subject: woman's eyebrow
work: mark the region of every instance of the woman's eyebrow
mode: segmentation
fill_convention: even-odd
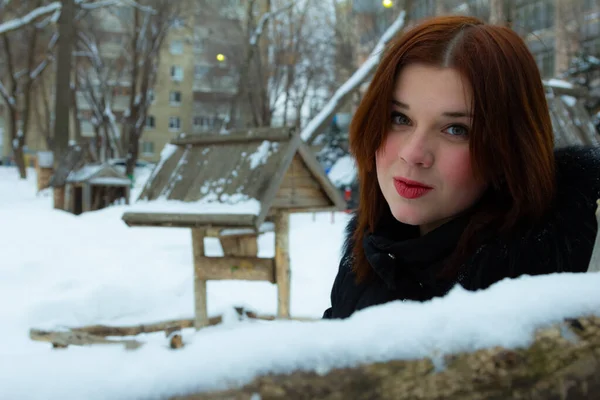
[[[462,117],[473,118],[472,113],[471,113],[467,111],[448,111],[443,113],[442,114],[442,115],[447,117],[454,118],[464,118]],[[398,107],[406,110],[410,110],[410,109],[409,105],[397,100],[393,99],[392,100],[392,104],[396,105]]]

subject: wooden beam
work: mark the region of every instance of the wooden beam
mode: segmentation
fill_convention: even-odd
[[[299,147],[298,152],[301,156],[307,167],[313,174],[314,178],[320,183],[323,190],[328,196],[334,206],[340,211],[346,209],[347,205],[341,193],[332,183],[308,146],[302,143]]]
[[[197,330],[209,325],[208,311],[207,306],[207,293],[206,280],[202,274],[206,267],[206,263],[204,263],[204,230],[197,228],[192,230],[192,241],[194,265],[194,284],[195,316],[195,321],[194,325]]]
[[[144,343],[134,340],[119,340],[107,339],[101,336],[94,335],[84,332],[62,331],[47,331],[35,329],[30,329],[30,339],[37,341],[42,341],[52,343],[54,348],[65,348],[71,345],[82,346],[96,344],[119,344],[123,345],[128,349],[135,349],[141,346]]]
[[[291,276],[289,256],[289,214],[283,211],[275,215],[275,271],[276,281],[278,288],[278,309],[277,314],[278,318],[290,318],[290,298]]]
[[[82,188],[82,212],[87,212],[92,210],[92,191],[91,187],[92,186],[87,183],[83,183]]]
[[[202,257],[198,262],[201,268],[197,268],[197,273],[200,279],[207,280],[238,280],[267,281],[275,284],[275,266],[274,259],[253,257]]]
[[[192,214],[160,213],[128,212],[123,214],[122,219],[129,226],[148,226],[199,228],[220,227],[225,228],[238,227],[253,228],[257,216],[249,214]]]
[[[247,130],[234,131],[228,134],[222,134],[218,133],[189,135],[171,140],[171,144],[180,146],[189,145],[195,145],[202,146],[218,144],[235,143],[253,141],[285,141],[290,139],[294,134],[294,128],[272,128],[255,128]]]

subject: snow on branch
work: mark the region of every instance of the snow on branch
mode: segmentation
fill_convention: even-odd
[[[359,87],[376,68],[379,63],[382,53],[387,43],[403,28],[405,20],[405,11],[402,11],[398,17],[394,22],[384,33],[371,53],[368,58],[340,88],[335,93],[323,108],[306,126],[301,132],[301,136],[304,141],[310,144],[316,137],[327,121],[342,104],[340,104],[346,97]]]
[[[42,16],[60,11],[61,7],[61,3],[57,1],[42,7],[37,8],[29,13],[22,17],[16,18],[7,22],[0,24],[0,35],[6,34],[21,28],[31,23]]]
[[[9,105],[14,106],[16,103],[15,98],[10,95],[9,94],[4,85],[0,81],[0,94]]]
[[[291,8],[295,5],[295,2],[291,2],[291,3],[272,12],[268,12],[262,15],[257,24],[256,28],[253,32],[250,38],[250,45],[255,46],[258,40],[262,34],[264,27],[268,21],[268,20],[277,15]]]

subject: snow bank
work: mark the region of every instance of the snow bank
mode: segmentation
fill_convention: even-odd
[[[344,321],[290,322],[233,321],[200,331],[184,330],[184,349],[169,350],[163,333],[137,336],[147,344],[135,351],[127,351],[119,346],[99,346],[53,350],[48,343],[32,342],[27,335],[30,328],[60,328],[96,324],[128,325],[193,316],[193,274],[190,230],[174,228],[128,228],[120,219],[131,207],[122,205],[77,216],[52,209],[49,191],[36,195],[34,171],[26,181],[19,181],[16,168],[0,168],[0,242],[2,246],[0,272],[0,320],[4,323],[0,344],[0,398],[31,399],[152,399],[248,382],[259,374],[304,369],[323,373],[332,368],[400,358],[413,359],[448,352],[469,351],[492,346],[518,347],[530,344],[534,329],[569,318],[597,313],[600,308],[600,274],[562,274],[500,282],[485,291],[473,293],[456,288],[446,297],[425,303],[397,302],[365,310]],[[293,214],[290,224],[290,255],[292,274],[291,315],[319,318],[329,305],[329,294],[337,269],[347,214]],[[240,305],[269,315],[277,312],[276,287],[268,282],[212,281],[207,284],[209,316],[225,313]],[[259,236],[259,257],[274,256],[273,232]],[[207,256],[223,255],[219,243],[210,237],[205,240]]]

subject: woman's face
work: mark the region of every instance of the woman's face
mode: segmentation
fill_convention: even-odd
[[[394,217],[400,222],[419,226],[422,234],[429,232],[473,205],[485,191],[487,184],[476,179],[472,171],[469,150],[469,138],[472,122],[472,89],[456,70],[449,68],[440,68],[414,63],[403,68],[398,77],[390,105],[391,113],[390,127],[386,138],[376,155],[376,168],[379,185]]]

